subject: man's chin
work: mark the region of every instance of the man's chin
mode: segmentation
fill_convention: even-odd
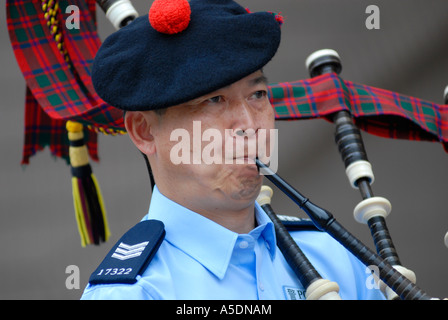
[[[254,161],[246,158],[245,162],[238,163],[234,163],[228,166],[236,173],[240,174],[238,175],[249,176],[259,176],[259,173],[258,168]]]
[[[232,194],[232,199],[237,200],[243,201],[247,201],[248,203],[252,203],[255,201],[259,194],[261,186],[261,182],[250,179],[246,179],[248,180],[241,181],[239,187]]]

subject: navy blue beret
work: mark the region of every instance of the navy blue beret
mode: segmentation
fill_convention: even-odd
[[[109,36],[104,42],[97,53],[92,70],[92,78],[95,89],[101,98],[112,106],[129,111],[141,111],[165,108],[189,101],[231,84],[260,69],[269,62],[277,51],[280,41],[280,26],[272,13],[268,12],[249,13],[236,2],[229,0],[190,0],[191,17],[187,29],[175,34],[166,34],[155,30],[150,23],[147,15],[139,17],[132,23]]]

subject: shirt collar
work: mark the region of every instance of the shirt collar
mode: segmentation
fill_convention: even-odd
[[[170,243],[196,260],[219,278],[223,278],[229,264],[238,234],[180,205],[164,196],[155,185],[153,192],[148,215],[143,218],[144,220],[155,219],[164,222],[166,234],[165,239]],[[268,245],[268,249],[272,259],[275,257],[276,248],[275,233],[275,229],[273,224],[265,213],[257,203],[255,203],[255,215],[258,226],[249,233],[255,238],[262,236]]]

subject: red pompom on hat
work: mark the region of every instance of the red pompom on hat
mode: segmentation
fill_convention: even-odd
[[[149,21],[152,27],[159,32],[166,34],[174,34],[179,33],[185,30],[189,26],[191,12],[190,5],[187,0],[155,0],[152,5],[149,11]]]

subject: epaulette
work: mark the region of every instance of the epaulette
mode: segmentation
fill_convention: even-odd
[[[282,215],[277,215],[277,216],[281,221],[288,231],[320,231],[314,224],[311,219],[306,219],[294,216]]]
[[[164,224],[160,221],[156,220],[146,220],[140,222],[123,235],[110,251],[106,257],[99,266],[92,274],[89,280],[89,284],[99,284],[122,283],[131,284],[137,282],[137,276],[142,274],[146,269],[158,249],[164,238],[165,234]]]

